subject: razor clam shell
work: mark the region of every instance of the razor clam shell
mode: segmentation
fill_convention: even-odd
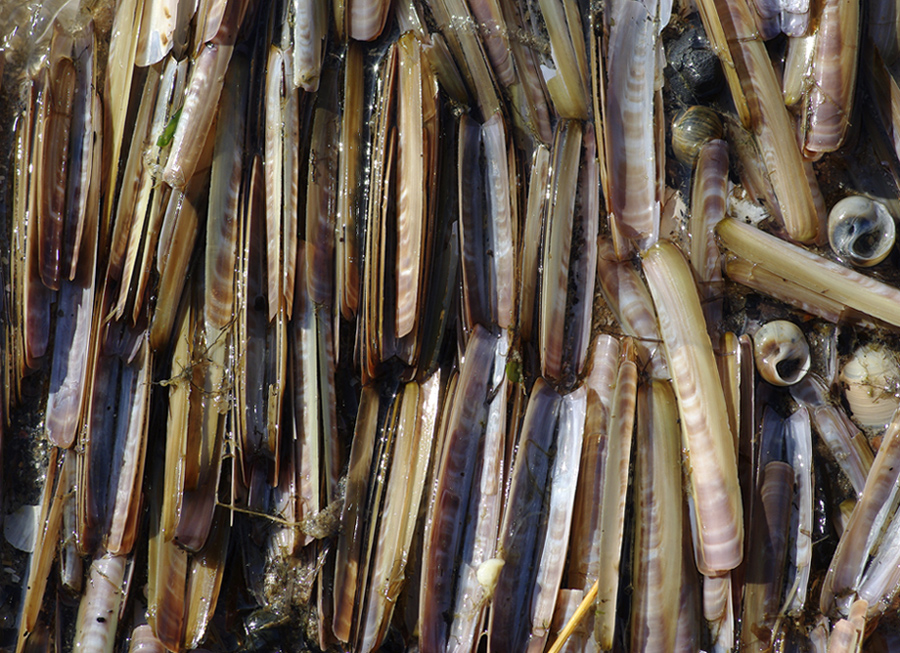
[[[337,118],[332,103],[337,95],[331,79],[325,78],[313,118],[308,171],[305,238],[307,245],[307,280],[311,301],[318,305],[331,305],[334,290],[335,206],[337,187],[337,148],[330,146],[339,132]],[[291,225],[296,225],[297,217],[289,211],[284,212],[285,243],[284,260],[288,262],[290,256],[294,256],[294,251],[288,249],[288,243],[296,242],[287,231]],[[284,288],[290,290],[293,297],[293,279],[287,276]],[[289,142],[285,134],[285,145]]]
[[[900,474],[900,416],[896,416],[888,428],[866,480],[865,488],[853,510],[850,520],[841,537],[825,578],[820,599],[820,608],[824,614],[832,614],[837,610],[846,615],[852,598],[859,586],[869,554],[880,539],[887,517],[896,507],[898,485],[897,481]]]
[[[62,267],[64,230],[66,217],[66,196],[70,162],[69,152],[73,113],[81,108],[74,106],[76,87],[77,73],[72,57],[73,40],[57,23],[51,43],[48,84],[46,88],[46,124],[44,128],[42,166],[36,171],[39,185],[44,191],[40,194],[38,208],[39,265],[42,282],[52,290],[58,290],[60,279],[65,273]]]
[[[363,218],[364,208],[360,186],[363,177],[362,152],[363,139],[362,135],[364,102],[363,89],[363,52],[359,44],[350,43],[345,57],[341,123],[341,152],[339,156],[339,168],[337,210],[338,236],[337,240],[336,281],[340,299],[341,314],[346,320],[355,317],[359,302],[360,276],[358,237],[358,225]]]
[[[623,348],[624,359],[619,367],[615,391],[610,408],[607,458],[602,494],[604,502],[601,508],[599,540],[598,544],[600,565],[598,594],[596,603],[597,609],[594,622],[594,636],[603,650],[611,650],[613,643],[625,522],[625,511],[631,453],[631,446],[637,397],[637,370],[631,349],[626,342]]]
[[[832,403],[824,383],[818,376],[810,374],[792,388],[791,393],[795,400],[809,410],[817,432],[828,447],[837,463],[847,477],[857,495],[861,495],[874,459],[874,454],[865,436],[842,409]]]
[[[283,174],[284,160],[284,131],[286,127],[283,114],[284,108],[285,79],[284,54],[279,48],[272,46],[269,51],[266,72],[264,101],[265,110],[264,169],[265,174],[266,224],[266,253],[268,296],[268,317],[270,321],[274,318],[280,304],[279,280],[283,277],[281,254],[282,209],[284,201]]]
[[[580,123],[571,121],[558,123],[551,167],[553,171],[550,190],[551,196],[545,223],[541,291],[540,332],[541,370],[544,377],[554,381],[562,376],[564,342],[561,336],[565,327],[569,267],[577,186],[578,161],[582,132]]]
[[[784,276],[771,272],[762,266],[738,257],[727,256],[724,268],[726,275],[732,280],[768,296],[793,306],[809,314],[836,324],[841,322],[847,313],[847,307],[827,296],[801,286]]]
[[[826,0],[822,6],[816,33],[816,44],[803,119],[804,133],[803,148],[808,157],[837,150],[844,141],[849,123],[855,91],[860,28],[860,4],[858,0]]]
[[[527,652],[540,653],[545,649],[555,605],[566,562],[580,459],[584,431],[587,389],[583,386],[562,398],[560,403],[556,439],[556,452],[549,474],[549,504],[546,509],[546,531],[543,542],[539,544],[540,554],[531,602],[531,631],[527,641]]]
[[[459,166],[460,245],[464,313],[469,329],[478,324],[485,325],[490,323],[490,303],[488,281],[485,277],[484,267],[484,242],[489,236],[484,234],[482,216],[486,211],[484,206],[483,187],[477,164],[480,152],[480,131],[477,124],[464,115],[459,122],[458,156]]]
[[[63,511],[60,535],[59,566],[60,585],[73,595],[83,593],[84,567],[84,561],[79,550],[77,539],[77,489],[76,485],[77,477],[77,456],[67,455],[63,465],[66,475],[61,479],[66,484],[60,489],[63,497]]]
[[[399,73],[397,89],[399,114],[398,119],[398,171],[396,207],[397,252],[396,273],[396,335],[401,338],[409,334],[415,326],[415,318],[421,312],[418,307],[420,295],[424,293],[426,235],[431,225],[430,215],[434,208],[434,185],[428,175],[435,165],[437,124],[436,82],[427,64],[423,59],[421,46],[411,33],[400,38],[397,48]]]
[[[19,238],[24,234],[24,241],[16,252],[24,261],[21,301],[24,345],[24,364],[30,368],[37,368],[37,359],[44,357],[49,344],[51,292],[41,280],[40,263],[40,221],[37,217],[41,176],[37,171],[43,170],[44,146],[48,121],[46,116],[50,103],[47,99],[47,77],[45,72],[43,81],[35,82],[29,89],[37,109],[32,109],[25,119],[26,124],[24,137],[24,142],[20,142],[19,155],[24,158],[30,150],[36,153],[33,168],[22,161],[23,173],[27,180],[20,186],[21,202],[18,207],[17,228]]]
[[[551,54],[556,70],[552,76],[545,76],[548,93],[560,117],[569,119],[584,120],[588,118],[587,96],[588,78],[586,67],[587,63],[583,29],[575,0],[539,0],[540,9],[549,34],[551,49]]]
[[[211,343],[219,339],[212,334],[225,328],[233,319],[234,292],[238,234],[238,210],[239,194],[243,173],[242,156],[246,105],[244,101],[249,80],[249,62],[241,55],[234,57],[226,75],[222,97],[223,106],[217,124],[215,152],[211,171],[209,204],[206,231],[205,292],[204,315]]]
[[[699,297],[686,261],[672,243],[662,242],[644,254],[643,268],[655,303],[669,368],[677,394],[684,442],[690,463],[691,492],[695,502],[697,526],[701,539],[696,554],[699,571],[708,575],[732,569],[741,563],[743,544],[743,521],[737,473],[737,461],[723,393],[702,314]]]
[[[734,648],[735,627],[734,611],[732,595],[733,589],[733,575],[730,571],[718,576],[702,576],[703,608],[704,616],[709,626],[711,636],[714,642],[713,647],[720,650],[730,650]]]
[[[511,477],[508,499],[501,527],[497,556],[505,561],[499,575],[491,606],[488,637],[490,651],[524,651],[531,626],[530,619],[534,584],[535,556],[539,555],[538,544],[543,521],[543,502],[552,463],[551,451],[562,397],[539,378],[529,398]]]
[[[79,473],[78,494],[79,498],[78,513],[80,544],[86,550],[92,553],[101,542],[111,553],[125,554],[130,552],[135,538],[140,504],[139,499],[145,452],[150,389],[150,355],[145,340],[116,328],[97,353],[93,365],[91,394],[87,411],[88,423],[80,442],[83,452]],[[121,348],[128,347],[131,337],[139,344],[138,354],[131,362]]]
[[[815,51],[816,43],[816,36],[814,32],[803,36],[789,39],[787,53],[785,58],[783,78],[783,92],[785,104],[790,107],[797,105],[802,99],[807,77]]]
[[[886,63],[890,65],[895,61],[900,50],[900,41],[898,41],[898,30],[900,30],[900,11],[893,0],[878,0],[866,4],[868,12],[866,30],[869,37]]]
[[[794,508],[791,512],[791,545],[789,549],[788,568],[785,581],[786,589],[785,609],[790,614],[800,614],[805,606],[808,593],[813,551],[813,502],[815,493],[813,483],[813,449],[809,410],[801,408],[785,421],[786,452],[795,475],[795,489]]]
[[[499,83],[506,87],[516,83],[516,70],[513,55],[510,48],[510,41],[506,25],[502,15],[499,0],[475,0],[469,3],[473,17],[479,28],[485,51],[490,61],[493,70]]]
[[[429,4],[434,19],[453,60],[463,79],[470,95],[474,100],[481,116],[485,120],[501,110],[495,81],[481,42],[477,37],[474,30],[466,28],[474,22],[469,11],[467,3],[463,0],[431,0]]]
[[[524,227],[522,235],[519,293],[519,331],[523,340],[530,341],[533,337],[532,333],[539,274],[541,236],[547,208],[551,176],[550,163],[550,150],[542,145],[535,148],[529,180]]]
[[[349,461],[347,489],[341,516],[342,530],[338,540],[336,556],[334,587],[333,629],[335,637],[345,642],[350,639],[352,625],[351,621],[360,570],[360,548],[364,530],[364,513],[367,478],[374,451],[374,443],[378,428],[379,398],[375,389],[367,387],[363,389]]]
[[[177,330],[172,348],[171,371],[172,377],[165,383],[168,387],[167,432],[165,455],[165,473],[164,482],[166,487],[161,504],[160,528],[169,542],[174,536],[175,528],[180,518],[183,496],[191,397],[198,390],[192,385],[191,360],[191,348],[196,322],[192,314],[193,309],[191,300],[186,296],[179,311]]]
[[[526,46],[517,36],[524,30],[520,7],[515,3],[504,0],[480,0],[469,4],[486,52],[499,85],[504,88],[509,98],[512,123],[520,132],[519,136],[534,138],[543,143],[549,143],[551,138],[549,109],[544,81],[537,64],[534,50]]]
[[[174,35],[179,16],[178,0],[164,0],[157,2],[145,2],[138,32],[137,47],[135,54],[134,66],[143,67],[158,63],[167,55],[172,48],[174,41]]]
[[[900,327],[900,293],[897,289],[823,258],[809,251],[781,240],[732,218],[726,218],[715,228],[720,241],[728,250],[749,261],[763,267],[770,272],[792,281],[818,294],[896,327]]]
[[[74,442],[82,415],[87,387],[86,378],[90,348],[90,331],[94,321],[93,308],[94,288],[93,283],[82,289],[72,282],[63,281],[57,308],[58,313],[55,332],[50,384],[46,410],[45,427],[47,438],[56,445],[65,448],[71,447]]]
[[[104,157],[103,177],[109,180],[109,188],[116,188],[118,182],[120,153],[128,119],[127,114],[134,72],[134,64],[138,42],[139,24],[142,15],[144,0],[125,0],[117,8],[111,31],[103,102],[109,126],[104,138],[108,148],[109,158]],[[105,235],[111,223],[113,208],[115,204],[115,193],[106,193],[101,233]]]
[[[778,0],[753,0],[752,5],[755,10],[754,14],[755,22],[760,36],[767,41],[780,33],[782,28],[781,21],[781,2]]]
[[[543,262],[541,277],[540,344],[541,370],[545,380],[570,388],[573,379],[581,374],[587,349],[591,319],[591,302],[586,298],[593,297],[596,269],[597,195],[593,136],[589,128],[582,133],[579,122],[561,122],[558,126],[552,167],[556,170],[551,182],[548,212],[545,220]],[[585,163],[583,167],[574,163],[581,162],[582,144]]]
[[[889,610],[900,587],[900,519],[895,512],[885,530],[880,544],[875,555],[869,564],[860,581],[857,596],[868,603],[867,619],[875,619]]]
[[[799,177],[793,172],[802,169],[803,163],[799,147],[790,147],[796,141],[790,117],[782,99],[781,86],[777,79],[764,45],[755,32],[746,1],[704,0],[701,4],[701,15],[708,33],[718,53],[727,50],[732,61],[723,58],[723,67],[736,104],[746,101],[746,115],[739,110],[743,124],[753,130],[757,138],[783,219],[786,231],[793,240],[806,243],[815,241],[818,234],[818,216],[813,198],[815,193],[808,179]],[[734,74],[730,74],[729,65],[734,65]],[[719,27],[714,29],[714,19]]]
[[[119,619],[120,607],[124,600],[123,584],[125,576],[126,556],[104,553],[95,557],[92,562],[86,592],[82,598],[79,606],[74,645],[76,650],[89,650],[98,653],[112,653],[115,642],[115,634]]]
[[[828,640],[827,650],[831,653],[859,653],[862,649],[862,645],[865,633],[865,617],[868,606],[864,600],[853,601],[849,617],[841,620],[836,623]]]
[[[585,592],[581,590],[571,589],[560,589],[551,628],[557,638],[554,642],[554,647],[558,646],[559,639],[566,635],[566,626],[570,626],[584,600]],[[564,644],[558,649],[549,649],[560,653],[571,653],[595,651],[597,647],[591,648],[593,641],[587,628],[586,620],[580,622],[570,634]]]
[[[647,369],[654,379],[664,379],[669,378],[653,301],[645,283],[630,261],[617,261],[610,240],[601,236],[598,240],[598,283],[605,299],[626,334],[634,339],[636,353],[642,369]]]
[[[48,463],[46,480],[41,494],[39,515],[32,556],[28,569],[21,615],[18,626],[18,640],[17,651],[21,651],[39,627],[39,618],[55,552],[59,538],[64,508],[64,495],[71,482],[70,475],[74,474],[73,464],[76,453],[56,449],[52,449]],[[71,459],[69,464],[64,463],[67,458]]]
[[[681,589],[678,598],[678,620],[676,629],[675,650],[681,653],[697,652],[701,647],[701,628],[700,623],[702,618],[701,595],[701,590],[694,560],[694,550],[692,541],[691,528],[688,511],[683,506],[682,511],[683,516]]]
[[[609,159],[611,194],[609,200],[617,228],[624,237],[637,241],[642,250],[655,243],[659,236],[660,206],[657,185],[657,159],[653,121],[653,106],[657,56],[655,25],[645,6],[634,0],[625,0],[616,16],[609,47],[609,78],[605,130],[608,141],[606,151],[617,154]]]
[[[708,142],[700,149],[693,181],[691,201],[692,209],[690,227],[692,237],[690,253],[691,264],[696,273],[703,302],[704,315],[712,339],[722,319],[722,296],[723,292],[722,265],[714,230],[716,225],[725,215],[728,185],[728,148],[725,142],[717,139]]]
[[[170,152],[163,174],[163,180],[175,189],[182,189],[195,171],[215,116],[225,76],[233,50],[232,46],[207,45],[203,47],[191,74],[191,80],[182,111],[173,139]]]
[[[620,345],[618,340],[606,334],[599,334],[594,345],[591,372],[585,382],[588,392],[582,455],[579,470],[579,481],[576,491],[568,572],[566,582],[569,587],[585,591],[599,578],[601,566],[600,549],[600,535],[603,494],[610,463],[608,451],[610,445],[609,422],[619,365]]]
[[[219,506],[216,510],[210,535],[203,549],[190,557],[186,589],[184,648],[196,649],[205,635],[207,626],[215,612],[224,576],[226,555],[228,551],[231,528],[229,523],[230,519],[225,507]]]
[[[497,113],[490,117],[482,127],[482,139],[486,164],[485,186],[490,218],[489,223],[492,231],[491,276],[493,283],[492,295],[497,297],[492,321],[502,329],[508,329],[513,325],[515,318],[515,296],[514,273],[516,267],[514,245],[515,228],[511,192],[506,129],[501,114]]]
[[[286,96],[281,115],[283,120],[283,150],[281,154],[282,223],[281,263],[282,267],[281,304],[287,317],[292,314],[296,272],[296,252],[298,248],[300,183],[301,174],[300,147],[300,93],[290,87],[292,61],[286,54],[284,59]],[[336,153],[329,150],[323,158],[326,170],[332,175],[322,174],[322,187],[308,188],[307,205],[308,216],[307,227],[314,221],[315,212],[311,205],[320,197],[316,191],[324,190],[322,201],[334,201]],[[326,75],[326,83],[317,103],[333,113],[336,90],[327,82],[332,82],[331,75]],[[320,137],[319,127],[314,120],[309,145],[311,158],[315,157],[316,151],[313,146],[313,139]],[[333,282],[330,266],[322,276],[323,285],[330,289]],[[329,122],[327,127],[334,130],[334,126]]]
[[[131,635],[128,653],[165,653],[166,648],[154,634],[151,626],[147,624],[143,624],[134,628]]]
[[[199,233],[200,218],[198,210],[204,185],[198,177],[188,183],[185,193],[174,191],[170,193],[163,224],[161,237],[158,242],[157,266],[160,277],[157,291],[158,297],[150,328],[150,338],[151,348],[155,351],[162,349],[169,341],[184,286],[188,277],[188,271],[193,248]],[[167,238],[168,231],[171,235]]]
[[[377,38],[384,28],[391,5],[391,0],[345,0],[350,5],[347,14],[347,20],[349,24],[349,37],[359,41],[371,41]]]
[[[635,591],[632,603],[631,636],[631,649],[636,651],[675,650],[676,632],[679,605],[671,599],[680,591],[682,580],[682,518],[680,464],[681,435],[677,425],[677,408],[673,388],[665,381],[656,380],[638,389],[637,412],[635,491],[639,496],[636,503],[633,583]]]
[[[162,510],[173,488],[157,482],[150,498],[151,507],[147,550],[148,554],[147,569],[147,619],[156,637],[168,648],[181,648],[184,632],[184,610],[189,554],[172,539],[173,533],[165,530],[166,513]],[[163,466],[151,464],[153,478],[158,481],[163,479]],[[165,460],[166,476],[170,460]]]
[[[138,114],[125,168],[125,175],[116,212],[106,276],[108,292],[114,292],[118,285],[118,296],[112,309],[115,319],[122,319],[129,301],[140,307],[141,302],[135,291],[137,283],[133,283],[135,271],[139,266],[138,258],[151,211],[151,201],[155,209],[160,200],[153,201],[154,191],[149,169],[145,162],[144,144],[150,134],[162,128],[165,101],[159,92],[161,81],[166,81],[162,74],[155,71],[146,77],[141,98],[141,106]]]
[[[228,4],[228,0],[197,0],[196,19],[194,29],[194,36],[193,41],[195,50],[202,47],[202,45],[210,41],[218,31],[223,19]]]
[[[756,651],[768,650],[771,644],[772,627],[781,607],[781,594],[785,560],[788,553],[787,538],[789,530],[791,509],[794,493],[794,470],[789,464],[772,460],[759,470],[760,475],[757,501],[756,524],[753,528],[749,547],[747,576],[745,582],[745,592],[741,636],[741,650]]]
[[[294,20],[293,43],[293,88],[302,87],[309,92],[314,92],[318,89],[324,54],[324,48],[328,26],[328,3],[313,0],[292,0],[292,7]]]
[[[486,400],[494,378],[495,358],[499,341],[480,325],[476,325],[467,345],[445,439],[443,444],[434,491],[434,497],[428,518],[430,525],[423,552],[422,589],[420,597],[420,648],[424,651],[442,650],[447,644],[450,628],[447,618],[454,604],[453,588],[456,559],[465,540],[464,519],[475,480],[475,465],[479,442],[488,417],[488,407]]]
[[[401,416],[402,403],[399,390],[389,387],[390,398],[386,397],[383,403],[382,420],[378,439],[376,443],[366,494],[365,519],[359,559],[361,573],[357,590],[358,598],[355,605],[361,605],[372,590],[372,575],[366,572],[373,567],[373,562],[377,557],[380,540],[379,522],[387,507],[389,489],[385,480],[389,475],[393,452],[398,435]],[[355,606],[355,613],[350,633],[351,641],[360,642],[366,621]]]
[[[494,352],[495,362],[490,387],[493,397],[489,402],[483,442],[479,442],[477,467],[468,506],[469,525],[463,535],[457,584],[454,600],[454,617],[449,631],[448,649],[461,652],[475,650],[484,624],[485,610],[491,598],[493,587],[483,581],[484,571],[496,563],[495,550],[503,505],[503,482],[507,466],[506,453],[510,438],[507,433],[507,381],[505,363],[509,354],[509,337],[502,332]]]
[[[396,600],[404,585],[403,580],[423,493],[426,473],[431,459],[438,407],[439,377],[435,375],[421,385],[411,383],[404,389],[401,412],[382,519],[379,525],[378,546],[372,562],[372,570],[365,610],[365,624],[361,626],[360,651],[371,651],[378,647],[386,634]]]

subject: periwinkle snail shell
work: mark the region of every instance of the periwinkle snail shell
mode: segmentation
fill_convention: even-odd
[[[869,267],[878,264],[888,256],[895,243],[896,229],[893,217],[882,203],[863,196],[851,196],[843,199],[834,205],[828,217],[828,234],[831,247],[839,257],[858,267]]]
[[[717,113],[708,107],[700,106],[694,106],[687,109],[675,119],[672,129],[672,148],[677,159],[686,165],[693,166],[703,145],[710,140],[721,138],[723,134],[723,125]]]
[[[784,320],[776,320],[763,325],[753,337],[755,361],[758,371],[766,381],[777,386],[786,386],[795,384],[805,376],[810,367],[810,356],[809,347],[801,329],[791,322]]]

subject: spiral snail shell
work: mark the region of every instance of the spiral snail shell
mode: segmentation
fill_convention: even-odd
[[[834,252],[840,257],[858,267],[868,267],[876,265],[885,259],[893,248],[896,235],[894,220],[887,208],[880,202],[864,196],[849,196],[836,203],[829,214],[828,225],[829,242]]]
[[[765,380],[776,386],[788,386],[796,383],[805,376],[810,367],[810,357],[809,346],[800,328],[793,323],[785,320],[776,320],[763,325],[754,336],[754,356],[758,370]]]
[[[721,120],[715,111],[705,106],[692,106],[685,110],[675,119],[672,129],[672,145],[675,156],[682,163],[689,166],[693,166],[703,145],[710,140],[721,138],[723,134],[723,126]]]

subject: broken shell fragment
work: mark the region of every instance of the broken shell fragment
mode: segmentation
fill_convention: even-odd
[[[857,349],[841,370],[840,381],[854,420],[863,427],[882,427],[890,421],[900,404],[900,365],[895,354],[883,346],[875,345],[867,345]]]
[[[794,323],[784,320],[776,320],[766,324],[758,330],[754,338],[754,354],[758,370],[765,380],[777,386],[789,386],[799,381],[808,372],[810,365],[809,346],[801,330]]]
[[[832,208],[828,220],[828,232],[829,242],[834,252],[841,258],[858,267],[871,267],[883,261],[890,253],[894,246],[896,235],[896,229],[893,218],[887,209],[881,202],[862,196],[850,196],[841,200]]]

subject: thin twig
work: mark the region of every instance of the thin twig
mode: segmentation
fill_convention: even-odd
[[[570,619],[564,627],[548,653],[559,653],[566,642],[572,634],[580,625],[590,609],[598,594],[599,582],[599,578],[584,597],[582,601]]]

